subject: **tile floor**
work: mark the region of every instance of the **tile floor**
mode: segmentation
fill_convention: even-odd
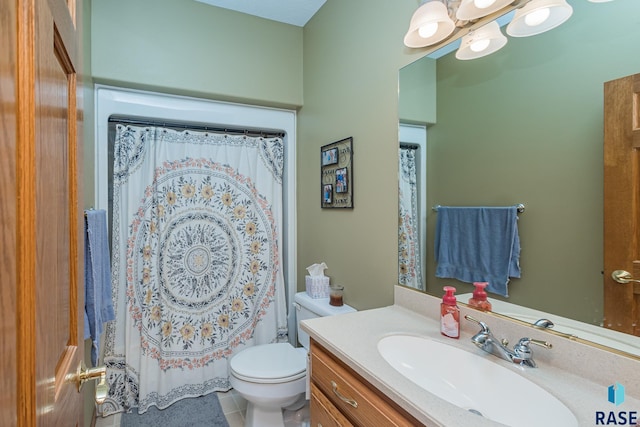
[[[244,427],[245,416],[247,401],[232,389],[227,392],[217,392],[221,406],[228,422],[230,427]]]
[[[226,417],[230,427],[244,427],[244,416],[246,409],[246,400],[240,396],[239,396],[233,389],[227,392],[217,392],[221,406]],[[121,421],[121,414],[117,414],[107,417],[97,417],[95,427],[120,427]]]

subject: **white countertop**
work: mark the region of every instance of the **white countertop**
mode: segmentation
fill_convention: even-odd
[[[384,360],[377,350],[377,342],[385,336],[397,334],[408,334],[427,337],[461,348],[509,368],[545,389],[566,405],[575,415],[581,426],[595,426],[595,411],[640,411],[640,402],[634,394],[640,381],[640,361],[618,360],[616,355],[610,356],[598,349],[593,348],[595,355],[584,344],[572,342],[564,338],[554,337],[553,357],[537,356],[547,350],[535,351],[539,368],[528,368],[515,365],[480,350],[470,342],[470,336],[478,330],[477,325],[463,325],[461,336],[459,340],[442,337],[436,318],[419,313],[399,304],[396,290],[396,305],[335,316],[302,321],[302,327],[311,337],[424,424],[452,427],[459,426],[496,426],[500,424],[468,412],[426,391],[400,374]],[[553,361],[562,361],[566,365],[596,364],[582,368],[588,371],[601,371],[611,366],[624,366],[620,368],[611,369],[613,377],[591,379],[585,376],[584,371],[570,372],[564,367],[554,366]],[[607,401],[607,381],[623,383],[628,389],[624,405],[617,407]],[[497,338],[501,338],[499,328],[497,319],[487,321]],[[566,352],[567,357],[579,359],[567,362],[559,352],[564,352],[568,344],[581,346]],[[430,300],[424,300],[432,309],[438,306],[432,296]],[[533,408],[532,414],[523,414],[524,417],[535,417],[535,411],[544,408]],[[410,294],[412,305],[416,303],[417,294]],[[483,318],[483,313],[472,311],[475,317]],[[462,307],[463,315],[468,309]]]

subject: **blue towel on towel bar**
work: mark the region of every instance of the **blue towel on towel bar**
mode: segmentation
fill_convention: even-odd
[[[103,323],[110,321],[115,319],[112,298],[111,284],[110,259],[107,228],[106,211],[102,210],[85,210],[86,219],[85,224],[86,228],[85,239],[85,313],[84,317],[85,339],[91,338],[92,343],[91,358],[94,367],[98,359],[100,337],[103,331]]]
[[[489,282],[486,290],[507,297],[509,277],[520,278],[519,258],[520,254],[520,244],[517,225],[518,218],[516,205],[510,207],[438,207],[437,221],[435,239],[436,277],[457,279],[464,282]]]

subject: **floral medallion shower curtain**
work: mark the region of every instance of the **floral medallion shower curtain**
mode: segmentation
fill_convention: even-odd
[[[424,290],[424,286],[422,281],[420,241],[418,222],[419,218],[418,213],[417,178],[416,169],[416,149],[412,148],[400,147],[399,152],[399,231],[398,237],[399,247],[398,259],[399,271],[399,284],[418,289]]]
[[[259,138],[242,135],[227,135],[161,128],[117,125],[113,175],[112,282],[116,320],[109,325],[105,338],[105,360],[110,388],[108,399],[101,407],[104,416],[137,407],[140,414],[153,405],[161,409],[181,399],[229,389],[228,359],[246,346],[287,340],[286,307],[282,269],[282,182],[284,147],[282,138]]]

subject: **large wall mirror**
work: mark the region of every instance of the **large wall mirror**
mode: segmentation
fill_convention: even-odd
[[[455,50],[441,57],[426,56],[400,70],[400,127],[426,129],[426,140],[421,148],[401,135],[400,146],[418,149],[416,168],[426,176],[424,182],[418,180],[416,186],[422,201],[419,211],[417,248],[422,264],[422,279],[412,284],[406,282],[406,267],[400,258],[400,283],[440,297],[444,285],[454,284],[460,294],[471,293],[472,285],[450,279],[437,279],[434,274],[433,237],[437,214],[432,208],[437,205],[466,206],[499,206],[525,204],[525,211],[519,215],[522,277],[509,282],[509,298],[488,294],[498,307],[502,303],[536,310],[597,328],[603,326],[603,87],[605,82],[640,72],[640,7],[637,0],[617,0],[596,4],[585,0],[567,0],[573,6],[573,16],[560,27],[536,36],[521,38],[509,37],[505,48],[486,57],[465,61],[454,58]],[[640,337],[619,334],[614,338],[630,346],[621,350],[640,355]],[[581,332],[568,332],[587,339]]]

